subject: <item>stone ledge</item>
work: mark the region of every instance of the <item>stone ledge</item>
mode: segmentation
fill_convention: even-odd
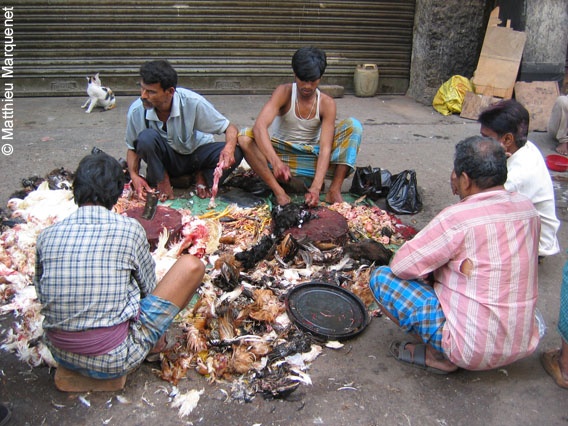
[[[344,88],[343,86],[335,85],[319,85],[318,87],[320,90],[322,92],[333,98],[342,98],[344,95]]]

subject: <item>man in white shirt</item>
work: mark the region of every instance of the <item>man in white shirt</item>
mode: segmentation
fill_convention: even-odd
[[[478,121],[481,125],[481,135],[491,137],[500,142],[508,155],[507,166],[508,172],[505,187],[508,191],[521,193],[530,199],[537,210],[541,219],[541,229],[539,247],[539,256],[548,256],[556,254],[560,251],[558,240],[556,235],[561,222],[557,219],[553,186],[551,178],[540,150],[531,142],[527,140],[529,124],[529,114],[525,107],[515,100],[510,99],[501,101],[490,106],[480,114]]]

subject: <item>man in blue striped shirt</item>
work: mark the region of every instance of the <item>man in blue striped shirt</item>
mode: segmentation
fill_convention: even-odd
[[[37,240],[35,285],[42,308],[45,341],[56,361],[62,366],[90,377],[105,379],[123,376],[143,362],[148,353],[164,349],[163,335],[176,314],[188,304],[201,282],[204,274],[204,265],[198,258],[188,255],[182,256],[160,282],[156,283],[155,266],[144,229],[136,220],[110,211],[122,193],[124,178],[121,166],[115,159],[101,152],[84,157],[78,167],[73,184],[73,193],[79,209],[67,218],[43,231]]]

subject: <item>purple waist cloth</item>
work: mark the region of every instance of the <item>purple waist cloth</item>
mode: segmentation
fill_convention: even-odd
[[[110,327],[103,327],[84,331],[74,332],[55,330],[46,330],[47,336],[53,345],[60,349],[81,355],[94,356],[105,354],[119,346],[128,336],[130,320]]]

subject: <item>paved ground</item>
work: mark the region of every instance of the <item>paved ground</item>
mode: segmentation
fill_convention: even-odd
[[[180,390],[204,389],[199,405],[193,413],[182,421],[177,416],[177,409],[171,408],[165,390],[171,386],[154,376],[149,365],[144,365],[128,378],[126,388],[121,393],[132,403],[121,404],[109,393],[84,395],[92,404],[88,408],[77,399],[78,395],[61,393],[54,388],[52,371],[47,368],[30,369],[10,354],[0,351],[0,400],[11,402],[14,408],[12,425],[94,425],[191,424],[278,425],[304,424],[471,425],[497,424],[501,425],[568,424],[567,391],[558,388],[542,369],[539,359],[541,351],[560,344],[556,329],[561,272],[567,254],[563,253],[544,261],[540,268],[540,307],[550,329],[533,356],[502,369],[485,372],[461,372],[448,376],[437,376],[400,364],[387,354],[390,340],[405,336],[385,318],[375,318],[365,332],[337,351],[326,349],[309,370],[313,383],[311,387],[301,386],[288,401],[267,401],[258,396],[249,404],[228,403],[218,386],[210,385],[195,372],[179,385]],[[477,123],[454,116],[443,117],[432,109],[405,97],[346,98],[337,99],[339,119],[355,115],[364,125],[364,135],[358,164],[386,168],[394,173],[409,168],[416,169],[424,200],[424,211],[401,219],[421,229],[440,209],[458,200],[449,191],[449,181],[454,145],[463,138],[479,132]],[[20,179],[35,174],[43,175],[59,166],[74,170],[80,159],[96,146],[116,157],[125,156],[124,131],[126,111],[133,98],[119,98],[117,108],[111,111],[86,114],[80,108],[83,98],[16,99],[15,106],[16,127],[13,155],[0,155],[0,206],[4,206],[10,194],[20,186]],[[209,96],[210,101],[239,126],[251,125],[267,96]],[[563,221],[568,220],[567,202],[559,196],[568,190],[568,183],[558,182],[558,212]],[[544,133],[532,133],[530,138],[537,143],[545,155],[552,153],[553,143]],[[560,233],[561,244],[566,250],[568,232],[564,223]],[[10,323],[10,318],[4,317],[0,323],[2,333]]]

